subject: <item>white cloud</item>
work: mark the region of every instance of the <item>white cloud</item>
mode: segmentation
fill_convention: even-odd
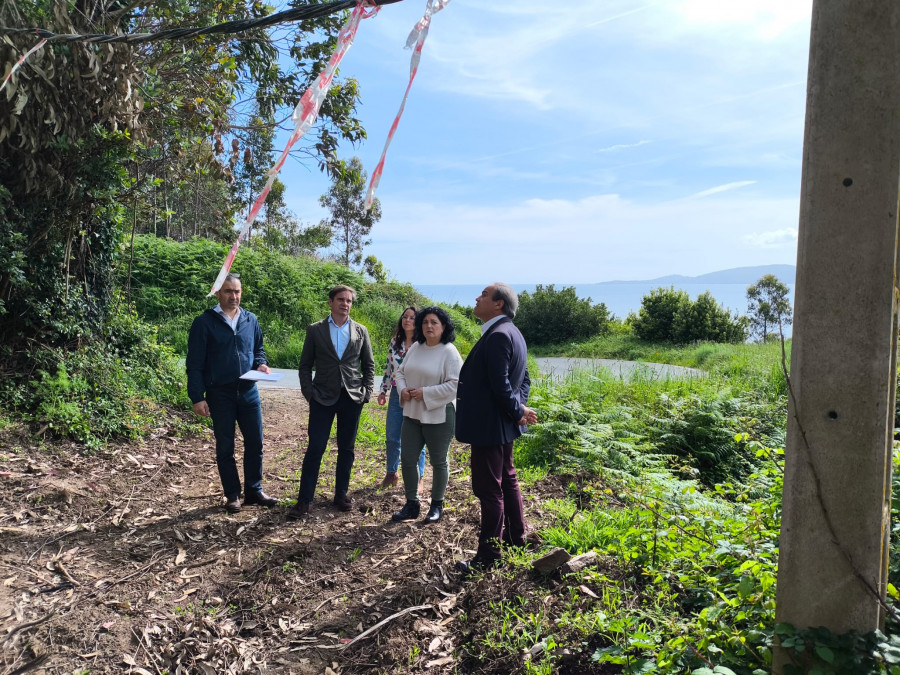
[[[686,200],[701,199],[713,195],[755,184],[757,181],[737,181],[711,188],[695,193],[685,198]]]
[[[754,232],[744,236],[743,240],[747,245],[759,248],[779,248],[791,245],[796,245],[798,232],[797,228],[786,228],[782,229],[762,232]]]
[[[642,140],[635,143],[627,144],[618,144],[603,148],[598,149],[593,152],[597,153],[604,153],[617,151],[640,147],[648,144],[652,141],[646,140]]]
[[[743,265],[793,262],[793,251],[781,250],[773,259],[773,251],[748,250],[743,243],[761,221],[784,227],[796,221],[796,199],[749,199],[726,193],[716,200],[681,200],[652,204],[635,203],[612,193],[577,200],[529,199],[509,207],[439,204],[432,202],[388,202],[372,251],[398,278],[424,284],[457,283],[478,283],[486,277],[536,283],[585,283],[620,278],[650,278],[668,273],[696,274]]]
[[[808,26],[813,0],[682,0],[675,3],[675,11],[687,26],[697,29],[704,29],[710,27],[739,27],[746,35],[764,40],[775,39],[789,29],[799,26]]]

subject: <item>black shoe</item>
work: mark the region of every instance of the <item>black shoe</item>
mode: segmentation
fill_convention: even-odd
[[[253,493],[248,493],[245,497],[243,504],[245,505],[257,505],[263,507],[270,508],[276,506],[278,503],[278,499],[272,497],[267,495],[261,490],[259,492]]]
[[[348,495],[344,494],[339,496],[336,495],[333,501],[334,505],[341,511],[348,512],[352,510],[352,499]]]
[[[432,501],[428,512],[423,521],[424,524],[429,524],[436,523],[442,519],[444,501]]]
[[[458,561],[455,565],[455,569],[461,573],[464,578],[469,578],[475,574],[484,572],[498,565],[499,559],[486,560],[476,555],[471,561]]]
[[[393,521],[398,522],[410,520],[414,520],[420,516],[420,503],[417,501],[407,501],[403,508],[391,516]]]
[[[241,502],[239,496],[232,497],[226,497],[225,510],[229,513],[234,514],[240,512],[242,507]]]
[[[296,504],[287,512],[287,518],[293,520],[298,520],[308,518],[310,507],[310,503],[300,500],[298,500]]]

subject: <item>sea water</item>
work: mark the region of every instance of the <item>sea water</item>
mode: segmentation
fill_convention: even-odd
[[[662,287],[667,288],[672,285],[652,282],[608,282],[588,284],[555,284],[556,291],[573,285],[579,298],[589,298],[595,304],[602,302],[615,317],[623,320],[629,313],[638,313],[643,298],[653,290]],[[747,314],[747,289],[750,284],[709,284],[681,283],[673,286],[678,290],[685,290],[694,301],[701,294],[708,291],[719,304],[731,312],[743,315]],[[436,302],[473,307],[475,299],[482,292],[484,285],[463,284],[459,285],[422,285],[414,284],[415,288],[422,294]],[[536,284],[511,284],[517,292],[527,291],[533,294]],[[794,295],[794,284],[787,284],[789,291],[788,301],[793,305]],[[785,326],[785,335],[790,336],[790,326]]]

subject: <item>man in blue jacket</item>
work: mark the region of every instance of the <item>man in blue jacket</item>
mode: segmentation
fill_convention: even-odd
[[[459,561],[456,567],[466,575],[494,566],[501,558],[501,542],[516,546],[526,545],[523,502],[513,461],[513,443],[526,426],[537,423],[536,412],[525,405],[530,391],[530,380],[527,367],[527,346],[521,333],[513,322],[518,306],[518,296],[508,284],[498,282],[486,287],[476,300],[473,314],[483,321],[482,336],[469,353],[460,372],[457,391],[456,440],[471,445],[470,463],[473,492],[481,503],[481,523],[477,553],[471,561]]]
[[[261,330],[256,315],[240,308],[242,289],[238,274],[228,274],[216,295],[220,303],[215,308],[207,310],[195,319],[189,332],[186,365],[189,395],[195,414],[212,418],[216,445],[216,461],[226,500],[225,508],[230,514],[241,511],[241,484],[235,461],[235,422],[239,426],[244,438],[244,453],[243,460],[245,487],[244,505],[275,506],[279,501],[262,492],[263,437],[260,398],[255,382],[239,379],[241,375],[253,369],[269,373]]]

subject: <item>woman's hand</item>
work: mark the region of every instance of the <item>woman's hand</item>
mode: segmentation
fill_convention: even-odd
[[[386,396],[384,392],[380,392],[377,397],[377,401],[379,405],[384,406],[386,402]]]
[[[406,388],[404,388],[400,393],[401,400],[405,401],[409,401],[413,399],[410,392],[413,390]]]
[[[417,400],[421,401],[424,400],[424,392],[423,388],[410,388],[406,390],[411,398],[406,400]]]

